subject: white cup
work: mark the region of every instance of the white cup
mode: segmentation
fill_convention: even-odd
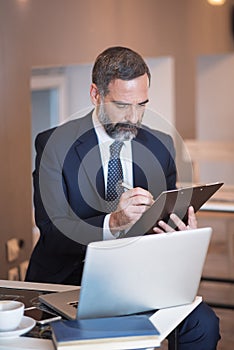
[[[10,331],[16,329],[19,325],[22,319],[24,312],[24,305],[22,302],[10,300],[4,300],[0,301],[0,332],[6,331]]]

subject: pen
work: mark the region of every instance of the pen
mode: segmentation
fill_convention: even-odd
[[[133,187],[128,184],[124,182],[123,183],[122,181],[121,186],[128,190],[133,189]]]

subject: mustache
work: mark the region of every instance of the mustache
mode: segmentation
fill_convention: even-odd
[[[122,129],[122,128],[128,131],[135,130],[140,128],[140,124],[139,122],[135,123],[127,122],[119,122],[115,124],[115,127],[118,129]]]

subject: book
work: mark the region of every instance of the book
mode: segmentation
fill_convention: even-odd
[[[110,350],[155,347],[160,345],[159,338],[159,332],[152,323],[147,315],[132,315],[128,316],[123,316],[89,319],[64,320],[53,322],[51,324],[52,338],[57,350],[70,349],[77,349],[81,350],[88,349],[102,350],[106,349]]]

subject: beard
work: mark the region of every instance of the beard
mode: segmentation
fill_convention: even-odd
[[[140,128],[141,128],[141,123],[140,119],[137,123],[131,123],[130,121],[113,123],[110,119],[108,114],[106,112],[103,104],[99,105],[98,118],[100,122],[104,128],[107,134],[112,138],[119,141],[129,141],[136,137]]]

